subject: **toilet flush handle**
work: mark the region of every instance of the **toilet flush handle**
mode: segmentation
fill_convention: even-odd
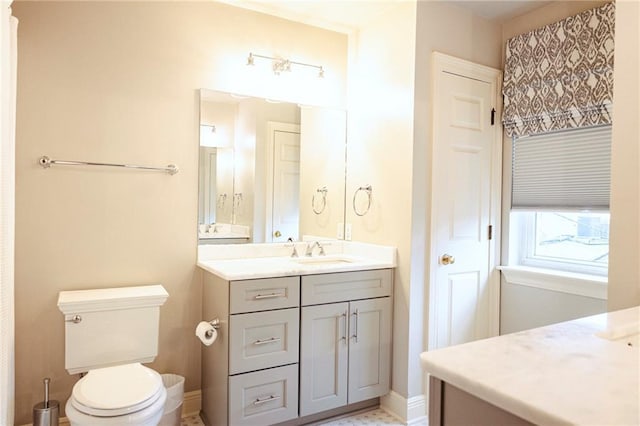
[[[76,314],[77,315],[74,315],[69,318],[65,319],[65,322],[71,322],[75,324],[77,324],[81,322],[82,321],[82,317],[80,315]]]

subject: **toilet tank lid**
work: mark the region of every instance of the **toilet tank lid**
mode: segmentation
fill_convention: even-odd
[[[133,308],[152,307],[158,307],[164,304],[169,295],[162,285],[151,285],[128,287],[95,289],[71,291],[60,291],[57,305],[63,314],[74,314],[82,312],[92,312]]]

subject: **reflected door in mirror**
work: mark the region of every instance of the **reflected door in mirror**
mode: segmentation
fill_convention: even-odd
[[[267,212],[267,219],[272,222],[266,224],[267,236],[266,240],[274,242],[286,241],[290,238],[294,241],[299,240],[299,210],[300,176],[300,126],[284,123],[269,122],[268,125],[270,137],[268,142],[273,148],[273,174],[271,191],[267,190],[267,195],[271,200],[272,213]]]

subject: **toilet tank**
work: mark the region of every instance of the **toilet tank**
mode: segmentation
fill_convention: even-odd
[[[142,286],[59,292],[58,307],[64,315],[65,325],[65,368],[72,374],[88,371],[92,369],[136,362],[144,363],[153,361],[157,354],[158,343],[160,306],[166,301],[168,294],[161,285]]]

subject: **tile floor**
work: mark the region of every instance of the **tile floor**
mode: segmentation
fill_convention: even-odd
[[[397,426],[404,425],[394,417],[380,408],[356,414],[352,416],[339,418],[327,421],[319,424],[321,426]],[[204,426],[199,416],[191,416],[182,418],[181,426]],[[420,423],[419,426],[427,425],[426,419],[424,423]]]
[[[204,426],[204,424],[198,415],[193,415],[195,416],[191,416],[183,417],[181,420],[181,426]]]

